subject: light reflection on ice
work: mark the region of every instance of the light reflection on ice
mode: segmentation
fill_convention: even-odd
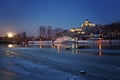
[[[21,54],[17,54],[19,53],[6,49],[8,50],[5,50],[5,55],[9,57],[13,57],[18,56]]]
[[[100,39],[99,41],[99,45],[98,43],[99,49],[99,56],[102,56],[102,43]]]
[[[8,44],[8,48],[13,48],[13,45],[12,44]]]

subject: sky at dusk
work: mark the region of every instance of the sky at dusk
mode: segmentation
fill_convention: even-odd
[[[96,24],[105,24],[113,22],[120,21],[120,0],[0,0],[0,35],[3,35],[7,33],[8,32],[20,32],[25,31],[30,35],[36,35],[38,34],[37,30],[38,31],[39,26],[51,26],[54,28],[58,27],[66,29],[69,29],[73,27],[78,27],[87,19]]]

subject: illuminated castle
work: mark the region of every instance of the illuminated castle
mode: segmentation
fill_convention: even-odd
[[[94,24],[87,19],[81,26],[82,27],[95,27],[95,24]]]
[[[71,27],[70,32],[76,32],[80,34],[86,34],[86,29],[89,29],[95,27],[96,25],[91,22],[87,19],[81,26],[81,27],[76,28],[72,28]]]

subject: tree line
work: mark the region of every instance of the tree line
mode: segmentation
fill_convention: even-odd
[[[44,40],[51,40],[52,39],[53,40],[58,37],[60,37],[64,30],[61,28],[56,28],[54,29],[50,26],[45,27],[47,26],[40,26],[38,30],[39,38],[39,39]]]
[[[88,35],[86,39],[88,39],[88,37],[91,33],[96,34],[100,34],[103,39],[120,39],[120,22],[115,22],[113,23],[112,23],[104,25],[99,25],[91,29],[87,29],[86,32],[87,33],[84,37],[84,35],[82,36],[79,34],[74,34],[72,33],[68,30],[66,30],[62,28],[54,28],[51,26],[39,26],[38,31],[38,35],[37,39],[33,39],[36,40],[55,40],[55,39],[63,36],[76,37],[80,38],[81,39],[85,38],[86,35]],[[20,35],[21,34],[16,35],[20,37],[19,38],[17,39],[21,40],[25,40],[28,39],[26,40],[31,40],[35,37],[34,36],[32,37],[28,37],[25,31]],[[21,39],[19,39],[20,38],[21,35]]]
[[[104,39],[120,39],[120,22],[113,22],[115,23],[106,24],[108,25],[103,25],[101,28],[102,32],[101,32],[104,36],[103,35]]]
[[[72,33],[68,30],[66,30],[62,28],[54,28],[51,26],[39,26],[37,32],[38,30],[38,37],[36,38],[33,36],[28,36],[26,32],[26,31],[21,32],[23,33],[18,33],[11,38],[6,37],[8,36],[2,37],[0,37],[0,43],[6,43],[6,42],[8,43],[10,41],[17,41],[15,42],[20,43],[24,41],[25,43],[25,41],[34,40],[54,40],[52,41],[57,40],[55,39],[63,36],[76,37],[78,37],[80,39],[88,39],[90,34],[92,33],[95,34],[100,34],[103,39],[113,40],[115,39],[120,40],[120,22],[115,22],[113,23],[112,23],[104,25],[99,25],[91,29],[86,29],[86,31],[85,29],[86,33],[87,34],[83,35],[76,33]]]

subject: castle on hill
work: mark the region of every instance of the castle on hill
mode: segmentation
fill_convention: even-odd
[[[86,21],[82,23],[82,25],[80,27],[76,28],[72,28],[71,27],[70,32],[76,32],[80,34],[86,34],[86,30],[88,29],[92,29],[92,28],[96,27],[96,25],[88,20],[87,18]]]

